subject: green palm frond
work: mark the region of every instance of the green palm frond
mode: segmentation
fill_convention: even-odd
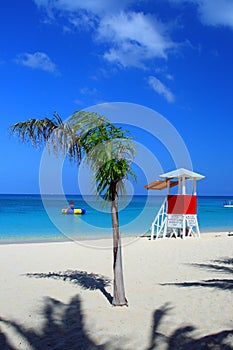
[[[46,117],[43,119],[30,119],[24,122],[19,122],[13,125],[10,130],[12,134],[16,134],[21,142],[26,142],[31,141],[32,145],[36,147],[40,147],[46,143],[50,151],[52,149],[55,154],[62,150],[66,155],[67,153],[70,159],[76,161],[80,161],[82,155],[81,148],[78,136],[68,123],[64,123],[58,114],[55,112],[52,119]]]
[[[96,184],[97,193],[103,196],[108,201],[114,200],[115,196],[120,192],[125,193],[124,180],[131,176],[136,177],[130,167],[135,153],[135,149],[133,141],[128,131],[114,125],[105,117],[92,112],[76,111],[68,120],[67,122],[63,122],[58,113],[54,113],[53,118],[35,119],[30,119],[27,121],[14,124],[11,128],[11,133],[16,134],[22,142],[31,142],[33,146],[38,147],[46,143],[49,150],[56,154],[61,151],[68,155],[69,159],[79,164],[85,153],[86,160],[90,165],[93,171]]]
[[[56,114],[53,119],[46,118],[42,119],[36,119],[32,118],[27,121],[23,122],[19,122],[13,125],[10,129],[11,133],[19,135],[18,136],[20,141],[24,142],[29,141],[31,141],[33,146],[38,146],[42,144],[40,143],[47,142],[50,137],[55,129],[59,127],[61,125],[57,116]]]
[[[126,194],[126,192],[124,184],[124,180],[129,178],[131,175],[134,179],[136,176],[132,170],[130,169],[130,165],[126,159],[112,159],[107,161],[100,167],[94,172],[94,176],[96,184],[96,190],[98,195],[102,196],[104,200],[109,201],[114,200],[114,198],[120,194]],[[112,190],[113,188],[115,192],[113,194]]]

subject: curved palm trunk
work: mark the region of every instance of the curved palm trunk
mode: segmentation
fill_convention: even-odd
[[[125,295],[122,264],[121,246],[121,242],[119,229],[118,208],[118,199],[116,195],[116,184],[115,186],[115,190],[112,190],[114,194],[111,203],[112,229],[113,227],[113,261],[114,283],[114,287],[112,304],[115,306],[121,306],[128,305]]]

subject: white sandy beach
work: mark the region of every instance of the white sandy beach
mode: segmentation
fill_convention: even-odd
[[[233,346],[233,305],[232,301],[233,281],[233,237],[227,233],[202,234],[201,238],[170,239],[151,241],[146,238],[123,238],[123,258],[125,286],[129,307],[113,307],[108,300],[112,294],[112,280],[109,286],[107,281],[112,279],[112,260],[111,239],[78,243],[72,242],[0,245],[1,266],[0,281],[0,349],[94,349],[98,348],[111,349],[201,349],[201,343],[207,344],[202,349],[231,349],[226,344]]]

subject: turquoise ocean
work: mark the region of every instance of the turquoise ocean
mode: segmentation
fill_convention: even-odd
[[[95,197],[85,197],[72,195],[63,197],[55,196],[49,196],[42,199],[40,195],[5,195],[0,195],[0,243],[21,242],[56,241],[73,239],[80,240],[111,237],[111,216],[109,212],[109,208],[103,207],[103,203],[99,204]],[[139,236],[148,233],[152,222],[165,197],[153,196],[139,196],[125,197],[120,201],[119,217],[122,236]],[[210,232],[218,232],[222,231],[233,232],[233,208],[223,208],[224,201],[233,199],[232,197],[204,197],[200,196],[198,199],[198,219],[201,233]],[[86,215],[65,215],[61,213],[61,209],[65,207],[70,200],[74,200],[76,208],[86,208]]]

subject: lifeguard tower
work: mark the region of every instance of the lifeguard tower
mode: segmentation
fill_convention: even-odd
[[[204,176],[194,172],[181,168],[161,175],[159,176],[164,180],[157,180],[145,186],[146,189],[161,190],[167,188],[168,192],[167,196],[164,201],[151,226],[151,240],[155,239],[175,236],[176,238],[180,236],[184,239],[188,236],[200,236],[200,234],[197,217],[197,200],[196,181],[204,178]],[[193,194],[187,194],[187,188],[186,183],[187,179],[193,181]],[[178,186],[178,194],[170,194],[170,189],[175,186]]]

